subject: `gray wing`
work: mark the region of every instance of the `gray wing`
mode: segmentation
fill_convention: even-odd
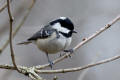
[[[44,39],[52,35],[53,32],[56,32],[58,34],[57,30],[50,27],[48,26],[50,25],[46,26],[39,31],[34,34],[33,36],[28,39],[28,41],[35,40],[37,40],[39,38],[40,39]]]

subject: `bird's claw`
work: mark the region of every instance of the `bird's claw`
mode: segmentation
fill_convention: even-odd
[[[64,52],[69,52],[71,54],[75,51],[72,49],[68,49],[70,50],[64,50]],[[68,56],[71,58],[71,55]]]
[[[51,69],[53,69],[53,65],[54,65],[52,61],[48,61]]]
[[[73,53],[75,51],[72,49],[68,49],[70,50],[64,50],[64,52],[68,52]]]

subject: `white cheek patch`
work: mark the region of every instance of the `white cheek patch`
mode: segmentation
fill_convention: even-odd
[[[62,27],[61,27],[60,23],[55,23],[57,24],[54,24],[53,28],[58,30],[59,31],[63,32],[64,33],[69,33],[71,31],[66,28]]]

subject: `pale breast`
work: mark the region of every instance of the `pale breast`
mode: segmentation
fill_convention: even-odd
[[[59,37],[61,38],[56,38],[56,33],[53,33],[52,36],[47,39],[38,39],[36,42],[37,45],[39,49],[43,51],[44,52],[49,53],[53,54],[51,53],[56,53],[63,50],[70,45],[71,41],[71,38],[67,39],[62,36]]]

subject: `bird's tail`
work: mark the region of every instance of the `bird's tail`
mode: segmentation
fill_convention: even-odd
[[[27,45],[33,42],[29,41],[24,41],[20,43],[17,43],[17,45],[24,45],[22,44]]]

